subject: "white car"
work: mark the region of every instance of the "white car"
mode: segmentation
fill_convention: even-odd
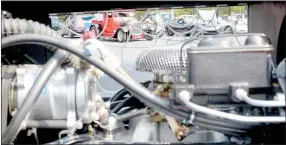
[[[199,10],[198,12],[199,16],[198,18],[202,20],[199,23],[200,28],[204,31],[205,34],[219,34],[221,33],[226,34],[231,33],[229,34],[236,33],[245,33],[248,31],[247,27],[247,23],[246,19],[244,19],[240,20],[235,26],[235,21],[227,20],[220,17],[218,18],[216,15],[216,11],[214,10]]]

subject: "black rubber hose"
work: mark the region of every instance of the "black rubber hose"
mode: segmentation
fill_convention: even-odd
[[[73,46],[66,44],[59,40],[52,37],[45,36],[41,35],[24,34],[21,34],[13,36],[9,37],[2,38],[2,46],[8,47],[6,46],[12,43],[15,44],[19,44],[29,42],[34,42],[48,44],[57,46],[57,47],[67,51],[74,54],[90,63],[96,67],[103,70],[106,74],[110,76],[121,84],[129,90],[133,92],[133,93],[137,95],[135,96],[143,102],[148,104],[150,107],[163,113],[167,115],[172,116],[177,119],[185,119],[189,118],[189,114],[179,111],[170,108],[167,102],[166,103],[163,99],[159,98],[149,91],[133,81],[129,80],[124,77],[119,75],[116,71],[110,69],[105,65],[101,61],[94,57],[89,57],[85,56],[83,50],[77,49]],[[198,126],[200,125],[199,123]]]
[[[126,95],[129,94],[130,96],[130,92],[128,92],[124,87],[123,89],[116,93],[110,100],[110,102],[112,102],[120,100]],[[142,85],[146,87],[148,87],[148,85],[152,82],[150,80],[145,82],[139,83]]]
[[[118,112],[121,108],[125,106],[126,103],[132,99],[134,98],[131,96],[129,97],[128,97],[121,102],[112,109],[111,112],[114,113]]]
[[[55,37],[62,38],[57,32],[48,26],[45,25],[38,22],[37,22],[30,20],[15,18],[4,18],[2,25],[2,37],[16,34],[27,33],[40,34]],[[64,64],[68,66],[76,67],[79,65],[78,61],[78,57],[74,56],[76,55],[69,54],[65,59]],[[49,51],[54,52],[57,48],[53,46],[48,45],[44,45]]]
[[[119,103],[115,105],[111,105],[110,108],[112,113],[116,113],[123,107],[127,106],[128,102],[130,102],[130,100],[135,99],[137,99],[133,96],[129,96],[131,97],[126,98]],[[139,83],[142,85],[147,88],[151,82],[150,80],[145,82]],[[125,96],[124,93],[121,93],[121,96],[115,96],[118,98],[115,100],[113,101],[117,101],[117,99],[119,99],[123,98]],[[128,93],[126,94],[130,94],[127,90],[123,89],[124,90]]]
[[[110,102],[110,109],[112,109],[113,108],[121,102],[123,101],[121,100],[118,101]]]
[[[115,102],[122,99],[125,95],[130,94],[126,89],[123,89],[119,91],[110,99],[110,102]]]

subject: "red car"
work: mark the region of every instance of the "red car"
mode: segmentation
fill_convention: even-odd
[[[107,26],[106,27],[104,31],[101,35],[101,37],[110,38],[116,38],[121,42],[126,42],[128,37],[131,32],[131,39],[140,39],[144,38],[144,34],[141,31],[137,30],[141,28],[141,25],[139,21],[134,18],[135,12],[135,10],[114,10],[116,11],[108,12],[106,17],[106,12],[104,12],[97,14],[96,19],[92,21],[92,25],[89,30],[95,30],[96,34],[100,34],[104,28],[105,24]],[[129,26],[132,25],[131,29],[127,26]],[[138,29],[137,29],[135,28],[133,27],[137,27]]]

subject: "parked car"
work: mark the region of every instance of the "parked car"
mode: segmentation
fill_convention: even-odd
[[[141,30],[148,34],[153,35],[155,35],[156,29],[156,25],[154,21],[156,21],[153,19],[155,18],[151,16],[153,15],[149,15],[141,22],[143,22],[141,26]],[[154,37],[147,35],[144,34],[144,37],[148,40],[153,40]]]
[[[214,10],[198,10],[198,19],[202,19],[201,20],[198,24],[200,28],[204,31],[205,34],[218,34],[218,31],[223,32],[226,34],[231,33],[229,34],[233,33],[234,30],[232,26],[234,24],[230,22],[222,19],[218,19],[216,14],[216,10],[212,9]]]
[[[60,22],[62,25],[65,22],[72,20],[71,25],[67,26],[70,29],[78,34],[82,34],[86,31],[89,31],[89,29],[92,24],[92,19],[94,19],[96,18],[92,15],[94,14],[78,14],[74,15],[69,15],[65,18],[64,22]],[[62,34],[64,37],[64,35],[68,35],[68,37],[72,38],[76,35],[65,29]]]
[[[184,33],[185,32],[190,31],[195,28],[195,24],[193,23],[187,23],[183,18],[179,18],[177,21],[177,23],[171,22],[166,25],[169,25],[165,27],[165,31],[168,37],[169,36],[173,36],[175,34],[171,31],[170,27],[171,28],[175,31],[180,33]],[[190,36],[192,32],[187,33],[189,34],[185,34],[186,36]]]
[[[155,13],[151,13],[153,14],[150,14],[144,18],[142,22],[143,22],[141,26],[141,29],[145,32],[149,34],[159,36],[157,37],[162,37],[164,34],[165,29],[163,28],[165,28],[164,21],[160,15],[161,14]],[[152,37],[148,35],[144,35],[147,40],[153,40],[154,37]]]
[[[103,38],[117,38],[119,42],[126,42],[130,33],[131,33],[131,39],[141,39],[145,37],[141,31],[140,32],[141,24],[138,20],[136,20],[134,16],[135,14],[135,10],[117,10],[110,12],[106,15],[106,13],[104,12],[98,14],[98,15],[102,15],[103,19],[101,20],[96,19],[92,21],[92,25],[90,26],[90,30],[92,30],[95,28],[98,30],[96,31],[97,35],[103,31],[102,35],[100,36]],[[103,29],[106,23],[106,27],[104,31],[103,30]],[[98,27],[95,26],[98,25]],[[131,26],[130,28],[128,27]]]
[[[179,21],[183,19],[185,22],[186,23],[188,24],[189,23],[193,22],[196,17],[195,15],[182,15],[177,18],[177,23],[179,23]]]
[[[231,21],[223,19],[218,19],[218,23],[227,23],[231,25],[229,26],[232,26],[231,32],[234,33],[247,33],[248,31],[248,27],[247,20],[245,19],[236,20],[238,21],[236,25],[235,22],[236,21]]]

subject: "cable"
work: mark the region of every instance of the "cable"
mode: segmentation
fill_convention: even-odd
[[[83,54],[85,54],[83,49],[77,49],[76,47],[68,45],[68,44],[56,38],[42,35],[32,34],[18,34],[20,35],[9,36],[2,39],[2,47],[6,47],[13,44],[18,44],[32,42],[45,44],[49,45],[53,45],[59,48],[67,51],[85,60],[91,64],[98,68],[107,74],[116,81],[123,85],[126,89],[132,92],[136,98],[137,98],[141,101],[147,104],[151,107],[168,115],[173,116],[176,118],[181,119],[186,118],[189,116],[185,113],[181,112],[179,112],[170,108],[168,103],[154,95],[149,91],[134,81],[132,80],[126,79],[126,77],[119,74],[114,70],[110,69],[100,60],[94,57],[88,57]]]
[[[119,112],[121,108],[125,107],[126,103],[127,105],[129,101],[130,102],[131,99],[136,99],[132,96],[130,96],[126,98],[119,103],[114,106],[113,105],[111,106],[110,107],[112,113],[118,113],[118,110]],[[117,98],[111,97],[114,98],[113,101],[117,101],[119,99],[121,100],[124,96],[128,94],[130,95],[130,94],[127,90],[123,89],[121,90],[125,90],[124,91],[116,96],[115,97]],[[147,82],[139,83],[142,85],[147,88],[148,86],[151,82],[152,81],[145,81]]]
[[[132,97],[128,97],[125,99],[117,105],[110,111],[113,113],[115,113],[119,111],[126,103],[132,99],[134,98]]]
[[[39,34],[53,36],[53,37],[62,38],[61,36],[57,34],[57,32],[48,26],[43,25],[45,24],[40,24],[39,22],[35,22],[31,20],[22,19],[16,18],[17,19],[11,18],[5,18],[3,21],[3,25],[2,32],[0,33],[8,35],[27,33]],[[67,55],[65,59],[65,64],[69,66],[78,67],[77,58],[72,55]],[[52,46],[45,46],[49,51],[54,52],[57,48]]]
[[[97,82],[97,85],[103,92],[111,94],[117,93],[119,91],[110,91],[103,88],[99,82]]]
[[[148,108],[142,108],[144,109],[140,109],[133,112],[128,112],[128,113],[117,116],[117,121],[126,121],[131,119],[132,118],[143,115],[148,114],[149,112]]]
[[[219,111],[205,107],[195,104],[189,101],[191,96],[189,92],[185,91],[182,91],[179,95],[180,98],[185,105],[190,109],[196,112],[197,112],[213,116],[218,117],[223,119],[227,119],[233,121],[247,123],[280,123],[285,122],[285,116],[254,116],[248,117],[250,116],[245,116],[227,113],[225,112]]]
[[[30,42],[42,43],[50,45],[54,45],[57,47],[67,51],[74,54],[90,63],[96,67],[100,69],[110,76],[115,80],[124,86],[128,90],[132,92],[136,98],[145,103],[150,107],[163,113],[167,115],[175,117],[177,119],[187,119],[189,115],[186,113],[179,111],[173,109],[169,107],[169,104],[162,99],[156,96],[152,93],[135,82],[131,80],[127,79],[123,76],[120,75],[114,70],[109,69],[105,64],[98,59],[94,57],[86,57],[83,50],[75,48],[74,46],[70,46],[67,44],[57,39],[52,37],[34,34],[20,34],[18,35],[17,35],[6,37],[2,39],[2,47],[6,47],[10,44],[18,44]]]
[[[109,99],[109,102],[114,102],[118,100],[121,100],[125,95],[130,94],[128,91],[123,88],[123,89],[117,92],[114,96]]]
[[[17,135],[17,134],[21,129],[22,122],[24,121],[27,115],[31,110],[37,101],[40,96],[41,92],[48,81],[49,79],[59,66],[63,63],[65,58],[68,53],[64,51],[60,50],[58,50],[54,55],[44,66],[42,70],[37,78],[29,91],[26,96],[27,96],[23,102],[20,108],[18,109],[16,114],[12,119],[7,128],[2,135],[2,143],[4,144],[8,144],[12,142]],[[2,49],[12,45],[16,43],[12,41],[6,43],[2,43]],[[2,38],[3,41],[10,38],[13,38],[13,36],[20,36],[24,34],[20,34],[18,35],[14,35]],[[59,41],[61,40],[56,39]]]
[[[182,33],[176,32],[171,28],[172,32],[176,34],[176,35],[183,34],[191,33],[190,37],[188,38],[192,39],[195,38],[200,35],[203,34],[203,31],[200,27],[198,31],[198,21],[203,18],[199,18],[198,9],[196,9],[197,13],[196,17],[189,22],[186,26],[191,25],[193,25],[193,22],[196,21],[194,26],[195,26],[192,30],[185,32]],[[147,48],[151,46],[141,47],[131,47],[126,45],[130,40],[131,33],[129,33],[128,38],[129,39],[125,42],[124,42],[123,46],[118,46],[107,44],[105,45],[115,47],[120,47],[121,51],[121,60],[124,67],[127,71],[136,69],[134,68],[130,68],[125,65],[123,57],[123,47],[126,48]],[[171,37],[167,42],[167,45],[163,45],[159,47],[164,47],[181,43],[186,40],[180,40],[180,41],[175,43],[169,44],[169,41],[173,41],[171,40],[176,37]],[[155,35],[151,35],[135,27],[133,28],[135,29],[143,33],[143,34],[151,37],[155,37],[155,41],[157,41],[157,37],[158,39],[162,39],[164,38],[159,38]],[[142,25],[142,23],[146,17],[150,12],[149,9],[148,10],[145,14],[145,16],[139,21]],[[232,29],[232,27],[237,25],[239,20],[242,16],[242,13],[240,16],[231,27]],[[163,19],[159,12],[158,12],[156,8],[156,12],[152,12],[154,13],[160,17],[162,19]],[[161,25],[164,25],[169,28],[168,24],[166,22],[162,21],[163,24]],[[118,17],[124,22],[126,22],[122,17]],[[239,44],[241,44],[240,43],[237,37],[235,37],[237,40]],[[157,44],[158,43],[154,42],[154,45],[157,46]],[[130,28],[131,30],[133,26],[131,24]],[[212,15],[212,19],[213,19],[215,15]],[[183,47],[181,49],[181,55],[182,55],[182,51]],[[220,34],[226,32],[219,32]],[[217,11],[219,7],[217,7],[216,11]],[[216,31],[220,31],[218,30],[215,28]],[[210,24],[210,21],[207,23]],[[212,22],[212,26],[214,26],[213,24]],[[244,12],[246,9],[245,7]],[[205,23],[204,20],[203,22]],[[182,60],[182,56],[181,57]],[[109,90],[108,92],[110,92]]]
[[[252,128],[252,126],[248,124],[240,124],[240,125],[237,123],[231,123],[226,121],[228,120],[217,119],[209,117],[204,116],[204,117],[199,116],[195,116],[193,122],[196,123],[196,122],[201,123],[210,124],[215,126],[219,126],[228,128],[239,129],[248,129]]]
[[[117,100],[121,99],[126,95],[131,93],[129,92],[124,88],[123,89],[117,92],[114,96],[110,98],[109,102],[117,101]],[[148,86],[151,82],[152,81],[147,81],[145,82],[139,83],[145,87],[149,87]]]

